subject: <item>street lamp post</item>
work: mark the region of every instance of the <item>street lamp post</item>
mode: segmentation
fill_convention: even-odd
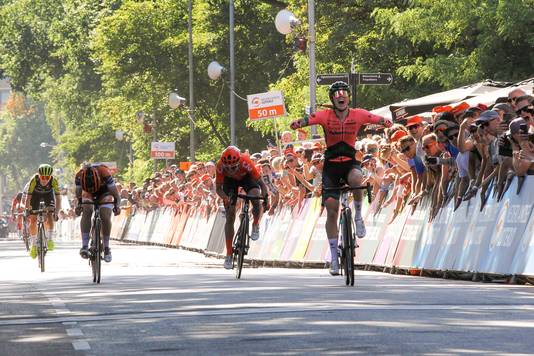
[[[309,79],[310,101],[310,115],[316,111],[316,82],[315,59],[315,17],[314,0],[308,0],[308,20],[309,24],[308,29],[309,53]],[[278,31],[279,32],[285,35],[290,34],[295,27],[300,25],[300,20],[295,17],[293,13],[285,9],[278,13],[275,19],[275,25]],[[315,125],[311,129],[313,134],[317,134],[317,129]]]
[[[195,133],[194,131],[195,127],[194,125],[195,119],[194,104],[195,106],[194,97],[194,89],[193,82],[194,84],[193,67],[193,52],[192,21],[192,0],[189,0],[188,5],[188,28],[189,36],[188,53],[189,75],[189,108],[190,130],[190,156],[193,163],[195,160]]]
[[[229,37],[230,53],[230,110],[230,117],[231,145],[235,146],[236,142],[235,131],[235,98],[234,94],[235,90],[235,56],[234,52],[235,46],[234,42],[235,38],[234,33],[234,0],[230,0],[229,11],[229,21],[230,33]]]

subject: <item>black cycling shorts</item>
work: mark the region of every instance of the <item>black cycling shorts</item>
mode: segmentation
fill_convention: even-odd
[[[228,177],[224,177],[223,185],[222,187],[225,194],[236,197],[237,196],[239,187],[242,187],[247,193],[252,189],[256,188],[260,189],[260,186],[256,180],[252,179],[252,177],[247,174],[244,178],[240,180],[236,180]]]
[[[339,187],[348,182],[348,175],[352,169],[357,169],[361,171],[361,166],[359,161],[354,159],[343,162],[332,162],[326,159],[323,167],[322,184],[323,188],[328,188],[335,187]],[[322,199],[323,205],[327,198],[333,198],[338,201],[340,197],[340,191],[326,191],[323,189],[322,194]]]
[[[30,202],[31,210],[38,210],[41,201],[44,201],[45,205],[45,207],[54,207],[55,201],[54,191],[52,189],[51,191],[44,193],[33,192],[32,195]]]

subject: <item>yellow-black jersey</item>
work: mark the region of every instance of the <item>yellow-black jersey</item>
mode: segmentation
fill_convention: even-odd
[[[45,186],[41,185],[40,180],[38,175],[35,175],[28,183],[26,186],[27,188],[25,192],[27,195],[36,194],[47,194],[53,191],[56,195],[60,194],[59,184],[57,179],[55,177],[51,177],[49,181]]]

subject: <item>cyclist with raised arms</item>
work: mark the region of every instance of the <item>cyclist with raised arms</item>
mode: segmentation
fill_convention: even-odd
[[[329,96],[334,108],[316,112],[310,116],[291,122],[291,128],[295,130],[302,127],[313,125],[321,125],[323,129],[327,148],[325,154],[322,182],[323,187],[337,187],[341,185],[341,179],[351,186],[361,186],[363,179],[361,164],[355,157],[355,143],[361,126],[369,124],[379,124],[388,127],[392,125],[391,120],[373,114],[363,109],[349,109],[350,99],[350,86],[344,82],[339,81],[332,84],[329,89]],[[340,193],[336,191],[322,191],[322,200],[327,212],[326,231],[331,253],[330,275],[339,275],[339,265],[337,256],[339,203]],[[366,235],[365,225],[361,214],[363,193],[359,190],[354,190],[354,219],[356,230],[356,234],[360,239]]]
[[[112,211],[117,216],[120,212],[119,204],[120,200],[120,196],[114,180],[108,167],[102,164],[91,164],[85,163],[75,176],[75,192],[77,200],[77,205],[75,211],[77,215],[82,215],[80,223],[82,242],[82,247],[80,250],[80,254],[83,259],[87,259],[89,255],[88,247],[91,224],[91,220],[93,212],[93,205],[81,203],[86,202],[91,202],[95,201],[99,203],[100,215],[102,222],[101,231],[104,247],[104,259],[108,264],[112,259],[111,251],[109,245],[112,224],[111,221],[111,215]]]
[[[263,202],[263,209],[268,211],[268,189],[262,179],[259,171],[248,155],[244,154],[235,146],[229,146],[223,152],[216,166],[216,192],[223,201],[224,207],[226,212],[225,235],[227,252],[224,263],[224,269],[232,269],[233,263],[233,249],[232,245],[234,234],[234,224],[236,212],[236,205],[238,190],[241,186],[249,196],[260,197],[260,189],[261,191],[261,196],[265,198]],[[262,212],[262,207],[259,200],[252,200],[253,208],[252,212],[253,216],[252,231],[250,238],[255,241],[259,238],[259,224]]]
[[[54,249],[53,235],[54,229],[54,223],[57,219],[57,214],[61,204],[61,200],[58,180],[52,176],[53,170],[52,166],[48,164],[41,164],[38,169],[38,173],[28,182],[25,189],[26,197],[24,206],[27,211],[27,218],[31,244],[30,255],[34,260],[37,256],[37,249],[36,245],[37,231],[37,219],[36,215],[28,214],[28,210],[38,210],[41,201],[44,201],[46,208],[53,208],[45,216],[45,225],[47,241],[47,249],[51,251]]]

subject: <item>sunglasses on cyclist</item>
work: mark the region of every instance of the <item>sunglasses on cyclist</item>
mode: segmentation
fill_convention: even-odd
[[[39,175],[39,178],[42,180],[48,180],[52,177],[48,175],[49,176],[45,175]]]
[[[333,97],[336,98],[343,97],[347,97],[349,96],[349,92],[345,90],[338,90],[334,92]]]

